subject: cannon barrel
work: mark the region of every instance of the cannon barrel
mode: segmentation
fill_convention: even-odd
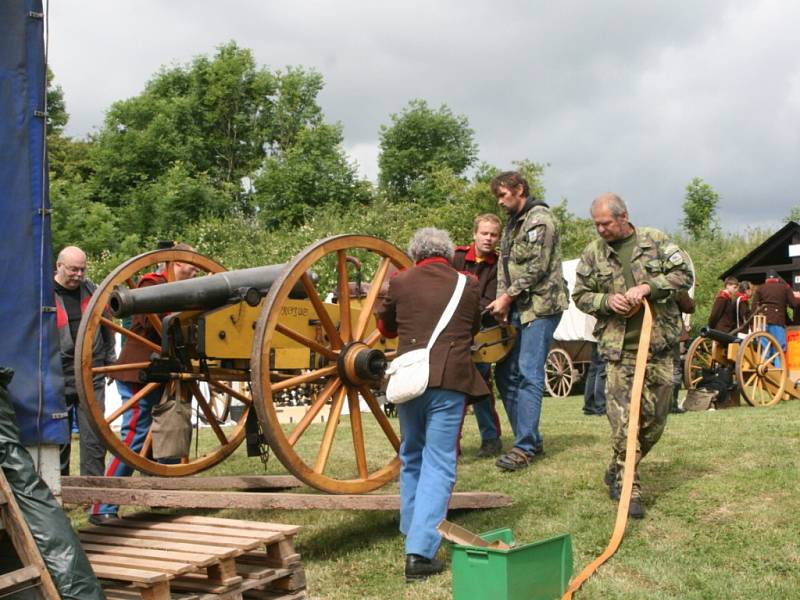
[[[109,306],[114,317],[121,318],[135,314],[172,312],[190,310],[208,310],[243,300],[256,304],[268,292],[270,287],[283,270],[285,265],[280,264],[224,272],[191,279],[134,289],[117,288],[112,293],[109,300]],[[302,285],[298,284],[292,292],[290,297],[305,297]],[[257,297],[252,290],[259,292]]]
[[[700,336],[711,339],[718,342],[726,344],[737,342],[740,340],[735,335],[731,335],[722,331],[713,329],[707,326],[705,326],[700,329]]]

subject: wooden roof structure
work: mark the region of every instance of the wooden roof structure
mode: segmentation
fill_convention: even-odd
[[[789,257],[789,246],[800,244],[800,224],[794,221],[790,221],[761,244],[720,275],[721,281],[730,276],[734,276],[741,280],[747,280],[754,284],[759,284],[763,283],[769,270],[774,270],[796,290],[800,289],[800,256]]]

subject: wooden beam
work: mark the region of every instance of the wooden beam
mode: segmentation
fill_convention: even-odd
[[[215,508],[274,509],[355,510],[400,510],[400,494],[330,495],[317,494],[240,492],[233,494],[229,492],[97,488],[62,486],[62,500],[68,504],[109,503],[127,505],[185,508]],[[473,509],[506,507],[513,504],[513,498],[505,494],[485,492],[456,492],[451,497],[449,509]]]
[[[89,487],[124,489],[171,490],[263,490],[286,489],[300,487],[305,485],[294,477],[287,476],[227,476],[205,477],[171,477],[167,478],[153,477],[114,477],[92,476],[73,476],[61,478],[62,486],[73,487]]]

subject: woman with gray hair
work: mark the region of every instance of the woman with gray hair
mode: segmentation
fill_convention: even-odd
[[[402,438],[400,450],[401,469],[400,478],[400,530],[405,536],[405,577],[407,582],[424,579],[443,570],[443,563],[434,558],[442,540],[436,528],[445,517],[456,474],[456,447],[466,396],[485,396],[490,392],[471,359],[472,338],[480,326],[479,289],[477,280],[467,276],[466,285],[452,317],[431,348],[428,387],[422,395],[397,406]],[[378,328],[385,337],[399,337],[398,356],[410,351],[426,347],[438,322],[454,293],[459,274],[450,264],[455,249],[447,232],[433,228],[423,228],[414,233],[407,250],[415,263],[414,267],[399,273],[390,280],[388,295],[378,313]]]

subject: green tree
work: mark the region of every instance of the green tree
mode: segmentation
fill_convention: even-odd
[[[788,223],[793,221],[796,222],[800,222],[800,203],[791,209],[788,216],[784,218],[784,222]]]
[[[695,240],[717,234],[719,230],[719,225],[716,210],[720,200],[720,196],[710,185],[698,177],[694,177],[687,186],[685,200],[683,205],[684,217],[681,223],[685,231]]]
[[[437,171],[440,175],[447,168],[455,177],[462,177],[467,169],[476,163],[478,148],[474,140],[474,133],[464,115],[457,116],[444,104],[437,110],[432,110],[424,99],[413,99],[400,114],[391,114],[391,126],[382,125],[380,129],[379,186],[391,199],[409,199],[423,203],[432,201],[430,190],[436,190],[435,182],[426,181]]]
[[[286,149],[267,158],[261,171],[254,181],[253,203],[258,207],[260,221],[271,229],[283,225],[299,225],[319,211],[348,208],[361,211],[371,198],[371,187],[368,182],[359,179],[355,165],[349,162],[342,148],[342,129],[340,125],[320,124],[296,131],[294,143]]]

